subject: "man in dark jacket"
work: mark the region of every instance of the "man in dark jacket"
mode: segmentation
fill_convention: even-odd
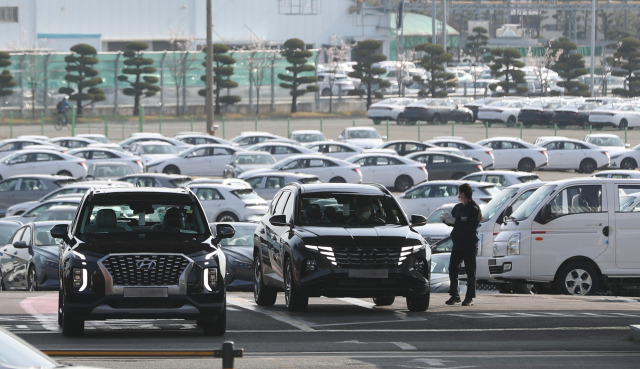
[[[474,304],[473,299],[475,298],[476,286],[476,264],[477,244],[478,240],[477,233],[477,229],[482,216],[481,211],[479,207],[472,198],[473,189],[466,183],[459,186],[458,191],[458,199],[461,201],[452,209],[451,214],[443,213],[442,220],[445,223],[453,226],[451,237],[453,243],[453,247],[451,252],[449,268],[450,286],[450,298],[445,304],[452,305],[461,301],[458,289],[458,275],[461,262],[464,261],[467,278],[467,287],[465,299],[462,303],[463,306],[470,306]]]

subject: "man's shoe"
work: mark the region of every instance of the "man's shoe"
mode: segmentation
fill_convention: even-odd
[[[451,296],[445,303],[448,305],[453,305],[457,303],[460,303],[461,300],[459,296]]]
[[[474,305],[473,299],[466,299],[462,302],[462,306],[470,306]]]

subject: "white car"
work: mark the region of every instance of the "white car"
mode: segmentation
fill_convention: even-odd
[[[338,141],[344,142],[358,146],[367,149],[375,148],[383,144],[386,137],[383,138],[377,131],[374,127],[346,127],[339,136]]]
[[[431,245],[449,236],[452,230],[452,227],[442,222],[440,217],[444,213],[450,213],[456,203],[447,203],[434,210],[427,218],[427,223],[423,225],[414,227],[414,229],[420,233],[427,242]]]
[[[265,141],[277,139],[286,140],[286,138],[268,132],[258,131],[245,131],[230,140],[233,143],[240,146],[249,146],[257,144]]]
[[[609,154],[605,149],[590,143],[578,140],[566,138],[555,138],[539,143],[537,146],[545,149],[548,157],[548,164],[540,169],[547,170],[575,170],[581,173],[591,173],[598,169],[604,168],[609,166],[610,160]]]
[[[469,183],[473,190],[473,200],[480,205],[489,201],[501,191],[492,183],[470,182],[465,182],[457,180],[448,180],[446,181],[430,181],[419,184],[399,195],[396,198],[403,209],[408,216],[415,214],[426,216],[430,215],[435,209],[447,203],[458,202],[458,186],[464,183]]]
[[[389,120],[395,121],[401,124],[402,118],[402,114],[406,106],[411,103],[417,100],[414,98],[403,98],[389,98],[372,104],[367,111],[367,117],[373,120],[373,124],[380,124],[382,121]]]
[[[494,164],[493,169],[511,169],[529,172],[548,164],[548,157],[546,152],[543,148],[533,145],[518,138],[510,137],[495,137],[478,141],[477,144],[489,148],[493,148]]]
[[[59,151],[64,151],[67,149],[60,146],[39,140],[34,139],[22,138],[18,138],[14,139],[7,139],[0,141],[0,158],[20,150],[23,150],[27,148],[39,148],[52,150]]]
[[[144,166],[142,158],[129,152],[119,151],[104,148],[89,146],[70,150],[66,153],[75,156],[84,159],[88,165],[103,161],[118,162],[125,163],[130,166],[134,173],[143,171]]]
[[[437,137],[431,140],[427,140],[426,143],[432,144],[444,148],[454,148],[459,150],[463,155],[481,162],[484,169],[493,168],[495,158],[493,154],[493,149],[471,142],[465,140],[461,138],[451,137],[450,138],[444,137]]]
[[[126,139],[118,143],[121,147],[127,150],[131,147],[131,145],[138,142],[151,141],[162,141],[177,147],[179,151],[194,146],[172,138],[166,137],[162,135],[158,134],[150,133],[137,133]]]
[[[87,139],[100,143],[106,144],[110,142],[108,139],[105,135],[101,134],[93,133],[87,133],[85,134],[76,134],[75,137]]]
[[[283,159],[294,155],[307,154],[317,154],[314,150],[309,149],[305,147],[282,142],[267,141],[267,142],[258,143],[258,144],[247,147],[247,151],[253,151],[270,153],[278,162]]]
[[[97,161],[88,165],[87,175],[84,179],[97,180],[116,180],[124,176],[137,173],[142,173],[142,168],[138,167],[136,171],[125,162],[102,160],[101,161]]]
[[[316,175],[291,172],[265,172],[246,177],[245,179],[257,194],[266,200],[271,200],[278,191],[287,184],[294,182],[306,184],[311,183],[322,183]]]
[[[489,171],[485,171],[473,173],[463,177],[459,180],[466,181],[484,182],[495,183],[500,188],[504,188],[516,184],[531,182],[539,182],[541,180],[538,174],[527,172],[500,170],[491,170]]]
[[[596,145],[605,150],[611,154],[616,154],[624,152],[628,149],[630,145],[623,142],[623,141],[618,135],[612,134],[600,133],[595,134],[589,134],[584,137],[583,141]]]
[[[266,152],[239,151],[234,154],[226,165],[223,171],[223,178],[234,178],[246,171],[261,168],[270,167],[277,163],[277,160],[270,154]]]
[[[317,130],[295,130],[290,133],[289,138],[298,142],[302,144],[310,143],[311,142],[326,141],[327,139],[321,131]]]
[[[317,153],[343,160],[354,155],[364,152],[364,150],[362,147],[342,142],[334,141],[320,141],[311,143],[303,145]]]
[[[256,222],[268,211],[268,202],[256,194],[252,189],[240,188],[234,186],[219,184],[189,184],[188,188],[193,191],[200,201],[209,221],[222,222],[232,222],[245,221]]]
[[[46,210],[53,206],[58,205],[73,205],[78,206],[84,194],[80,193],[81,194],[74,194],[64,195],[58,196],[52,199],[46,200],[40,203],[36,203],[31,207],[22,213],[18,215],[9,216],[4,219],[16,220],[25,223],[32,221],[39,215]]]
[[[640,145],[637,145],[632,148],[627,150],[614,152],[609,152],[610,158],[611,159],[609,167],[613,169],[617,168],[629,170],[637,169],[639,165],[640,161]]]
[[[425,164],[400,156],[396,155],[373,153],[363,153],[347,159],[346,161],[360,166],[363,182],[368,183],[378,183],[387,187],[391,187],[398,191],[404,191],[410,188],[415,184],[427,181],[428,177]]]
[[[640,127],[640,107],[630,103],[625,103],[621,104],[607,104],[599,107],[591,111],[588,118],[590,124],[594,127],[612,126],[620,129]]]
[[[180,150],[179,148],[169,143],[161,141],[146,141],[134,143],[130,146],[128,153],[129,152],[140,157],[145,165],[150,162],[168,159],[177,157]]]
[[[197,175],[222,176],[226,165],[237,151],[243,151],[245,150],[237,146],[233,146],[218,144],[205,144],[194,146],[181,152],[175,158],[163,159],[146,163],[146,171],[150,173],[161,173],[174,174]]]
[[[478,119],[484,122],[491,123],[505,123],[508,125],[515,125],[520,111],[524,104],[522,100],[500,100],[492,102],[479,108],[477,116]]]
[[[93,140],[85,138],[67,136],[69,137],[57,137],[49,139],[45,142],[55,145],[67,148],[68,149],[72,149],[84,147],[88,146],[92,144],[98,143],[98,141]]]
[[[270,168],[258,169],[245,172],[241,174],[238,178],[244,179],[256,174],[271,171],[281,171],[298,172],[316,175],[322,182],[345,183],[362,183],[362,175],[359,166],[345,161],[320,155],[297,155],[282,160]]]
[[[355,89],[354,83],[348,76],[344,74],[322,73],[318,73],[317,76],[318,82],[317,80],[318,91],[320,91],[321,96],[334,96],[347,95],[350,91]]]
[[[23,174],[47,174],[64,175],[79,178],[86,176],[87,170],[87,166],[85,160],[74,156],[51,150],[37,149],[29,149],[17,151],[4,157],[0,161],[0,179]]]
[[[591,174],[590,177],[605,178],[614,178],[618,179],[633,178],[640,178],[640,171],[634,170],[604,170]]]
[[[219,137],[213,136],[203,133],[183,133],[181,134],[176,134],[173,138],[182,142],[192,145],[213,144],[218,144],[235,145],[230,141],[226,140]]]

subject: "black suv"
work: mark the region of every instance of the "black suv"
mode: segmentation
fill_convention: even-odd
[[[51,235],[64,241],[59,257],[60,280],[58,321],[65,336],[83,335],[85,320],[174,318],[195,320],[207,335],[224,335],[226,328],[225,256],[217,245],[219,239],[232,237],[235,231],[231,225],[218,224],[213,237],[204,212],[196,196],[187,189],[109,188],[111,189],[89,189],[83,198],[71,226],[60,224],[51,228]]]
[[[431,252],[427,243],[413,227],[427,223],[424,216],[412,215],[411,224],[393,196],[384,186],[371,184],[303,184],[293,183],[284,187],[275,195],[268,212],[261,220],[256,229],[254,240],[254,299],[259,306],[270,306],[275,303],[277,292],[284,291],[288,311],[305,311],[310,297],[324,296],[331,297],[372,297],[378,306],[393,304],[396,296],[405,296],[409,311],[424,311],[428,309],[430,297],[429,286]]]

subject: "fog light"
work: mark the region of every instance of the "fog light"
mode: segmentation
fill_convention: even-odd
[[[416,259],[414,263],[414,270],[419,271],[417,272],[423,273],[424,271],[424,260],[420,259]]]
[[[506,263],[504,264],[503,265],[503,272],[508,272],[512,270],[512,264],[510,263]]]
[[[317,268],[317,264],[315,259],[310,259],[306,260],[305,268],[307,272],[315,271]]]
[[[217,268],[208,268],[204,270],[204,282],[205,288],[209,291],[214,291],[212,290],[218,287],[218,272]]]
[[[73,281],[72,283],[74,288],[76,288],[80,291],[84,291],[86,289],[87,285],[87,270],[85,269],[73,269]]]

